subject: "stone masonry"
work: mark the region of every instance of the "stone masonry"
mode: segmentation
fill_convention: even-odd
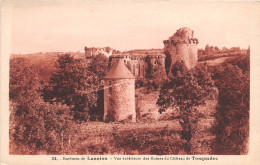
[[[118,60],[117,62],[112,68],[109,73],[105,76],[104,81],[104,116],[103,120],[109,122],[136,122],[136,118],[135,97],[135,79],[133,75],[124,64],[123,60]]]
[[[195,32],[190,29],[185,27],[180,29],[177,32],[167,40],[164,40],[164,52],[166,56],[166,64],[165,62],[166,72],[168,76],[170,72],[173,65],[177,62],[184,63],[188,69],[190,69],[197,65],[198,59],[198,50],[197,46],[198,42],[199,42],[197,38],[193,38],[194,33]]]

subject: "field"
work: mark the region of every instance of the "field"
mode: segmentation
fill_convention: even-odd
[[[205,63],[209,66],[215,66],[220,64],[226,61],[226,60],[234,58],[235,57],[220,57],[215,59],[199,62],[200,63]]]
[[[58,154],[75,154],[98,155],[107,154],[111,155],[116,154],[124,155],[147,154],[161,155],[166,154],[186,154],[181,151],[182,142],[179,135],[181,128],[177,119],[171,121],[160,121],[148,123],[129,123],[125,124],[121,123],[114,123],[94,122],[79,124],[75,127],[77,133],[72,135],[74,136],[71,139],[70,145],[67,152]]]

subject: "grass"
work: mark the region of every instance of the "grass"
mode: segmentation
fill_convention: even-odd
[[[76,130],[74,130],[78,133],[71,135],[73,136],[71,140],[68,152],[61,154],[71,154],[75,155],[79,154],[90,155],[103,155],[110,154],[108,155],[118,154],[122,155],[149,154],[157,155],[172,154],[185,154],[182,150],[182,141],[179,134],[181,130],[179,123],[176,119],[171,121],[159,121],[151,123],[115,123],[93,122],[77,125]]]

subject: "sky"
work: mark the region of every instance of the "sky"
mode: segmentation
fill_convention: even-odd
[[[198,48],[204,48],[206,44],[221,47],[228,47],[239,46],[246,49],[250,44],[251,38],[254,34],[251,28],[260,25],[252,15],[255,14],[254,7],[257,3],[249,2],[185,2],[166,0],[136,1],[138,0],[129,1],[105,0],[107,1],[96,0],[77,0],[71,1],[55,0],[51,1],[47,0],[37,0],[39,1],[24,0],[23,2],[15,1],[10,5],[11,31],[12,35],[11,39],[12,53],[18,53],[55,52],[79,51],[83,52],[85,46],[90,47],[103,47],[108,46],[121,51],[135,49],[164,48],[163,41],[167,39],[175,33],[180,27],[188,27],[194,31],[194,37],[198,38],[199,42]]]

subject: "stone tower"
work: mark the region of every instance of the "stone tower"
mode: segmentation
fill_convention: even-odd
[[[105,121],[118,122],[122,121],[127,122],[136,122],[135,96],[135,78],[128,68],[125,66],[124,61],[119,59],[117,62],[111,69],[104,79],[104,115],[103,120]]]
[[[165,65],[167,74],[168,76],[170,72],[173,65],[177,62],[184,63],[188,69],[190,69],[197,65],[198,59],[198,50],[197,46],[198,42],[198,39],[193,37],[194,35],[194,31],[186,27],[179,29],[176,33],[167,40],[164,40],[164,52],[166,56],[165,63]]]

